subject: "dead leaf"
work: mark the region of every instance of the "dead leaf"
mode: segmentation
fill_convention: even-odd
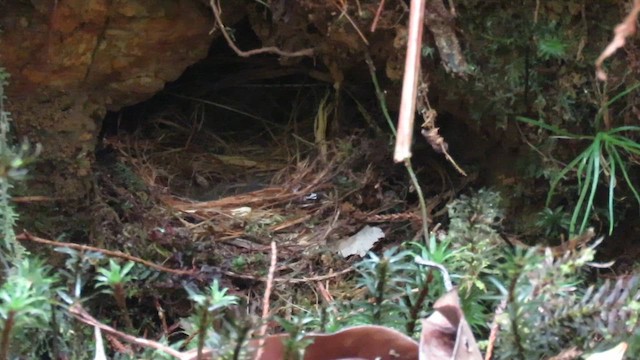
[[[384,232],[378,227],[372,227],[367,225],[354,235],[348,238],[344,239],[338,241],[337,246],[338,252],[345,258],[352,255],[358,255],[361,257],[365,256],[367,252],[371,250],[376,243],[385,236]]]
[[[233,209],[230,210],[231,215],[234,216],[242,218],[247,216],[252,213],[252,208],[247,206],[242,206],[244,207],[240,207]]]
[[[383,326],[369,325],[351,327],[332,334],[310,334],[304,337],[302,341],[309,341],[310,345],[305,348],[303,360],[416,360],[483,360],[470,328],[461,309],[457,290],[453,289],[436,301],[434,305],[435,312],[427,319],[423,321],[423,328],[420,343],[398,331]],[[276,334],[262,339],[251,339],[246,347],[254,360],[285,360],[289,358],[286,353],[285,340],[289,339],[289,334]],[[181,359],[193,360],[194,352],[190,353]],[[259,346],[262,346],[259,358],[255,357]],[[207,359],[211,359],[211,350],[207,349]]]
[[[586,357],[585,360],[622,360],[628,346],[627,342],[622,342],[613,348],[603,352],[597,353],[592,354]]]
[[[434,150],[438,153],[443,153],[448,151],[448,145],[444,139],[439,133],[439,127],[435,127],[428,130],[424,128],[421,131],[421,133]]]
[[[469,325],[466,321],[463,313],[460,307],[460,301],[457,293],[457,289],[454,288],[437,300],[433,307],[435,311],[431,316],[423,321],[423,327],[420,342],[420,360],[482,360],[482,356]]]
[[[572,347],[572,348],[564,350],[559,354],[550,358],[546,359],[549,360],[572,360],[576,359],[584,353],[575,347]]]
[[[102,334],[100,328],[95,326],[94,325],[95,347],[95,353],[94,360],[105,360],[107,359],[104,347]]]
[[[365,325],[348,328],[333,334],[311,334],[305,337],[305,340],[310,340],[314,342],[306,348],[303,360],[369,359],[392,360],[418,360],[418,345],[416,341],[397,331],[386,327],[370,325]],[[289,335],[281,334],[266,337],[262,354],[259,360],[285,360],[285,349],[283,342]],[[255,339],[249,346],[255,348],[259,342]]]

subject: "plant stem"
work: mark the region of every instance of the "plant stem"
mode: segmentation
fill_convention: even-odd
[[[208,300],[206,306],[203,307],[201,316],[200,317],[200,322],[198,332],[198,338],[197,355],[196,359],[198,360],[202,359],[202,354],[204,346],[208,324],[209,319],[208,318],[209,313],[207,309],[209,308]]]
[[[62,343],[62,337],[60,332],[60,328],[57,322],[56,317],[56,310],[54,305],[50,303],[51,315],[51,326],[53,335],[52,344],[52,354],[55,358],[59,359],[64,358],[58,345]]]
[[[1,226],[5,251],[0,252],[0,259],[6,271],[10,268],[9,262],[14,261],[16,262],[20,260],[22,251],[17,247],[22,246],[17,243],[14,230],[15,222],[15,213],[10,202],[10,197],[9,192],[11,188],[8,177],[3,174],[0,178],[0,207],[2,210],[2,222]],[[7,135],[3,133],[3,138]]]
[[[9,311],[7,318],[5,322],[5,326],[2,332],[2,337],[0,341],[0,360],[6,360],[8,359],[10,339],[10,335],[12,331],[13,327],[15,323],[15,311]]]
[[[509,296],[509,314],[511,326],[511,330],[513,334],[515,343],[518,353],[517,352],[518,358],[524,360],[525,358],[525,350],[522,344],[522,339],[519,333],[518,325],[517,321],[518,317],[518,305],[515,294],[515,289],[520,275],[519,271],[512,280],[510,284],[508,298]]]
[[[372,81],[374,86],[377,98],[384,116],[394,136],[397,135],[395,127],[392,121],[387,107],[384,93],[381,89],[377,78],[376,71],[373,61],[369,53],[365,51],[365,62],[367,63]]]
[[[232,360],[238,360],[240,359],[241,351],[248,334],[251,329],[251,324],[250,326],[249,322],[245,322],[241,328],[239,329],[238,336],[236,341],[236,345],[234,349]]]
[[[424,284],[420,291],[416,300],[412,305],[410,309],[409,320],[406,325],[406,334],[410,336],[415,330],[415,328],[421,308],[427,297],[429,293],[429,286],[428,286],[433,278],[432,272],[430,269],[426,276]]]
[[[387,259],[382,259],[378,264],[376,268],[377,277],[378,281],[376,288],[375,301],[374,305],[373,320],[375,324],[381,324],[382,310],[385,292],[386,283],[388,275],[388,271],[389,263]]]
[[[321,306],[320,311],[320,319],[319,330],[321,333],[325,333],[328,320],[328,313],[327,306]]]
[[[125,291],[122,283],[118,283],[114,285],[114,296],[117,304],[120,309],[123,313],[125,324],[130,330],[134,329],[132,321],[128,311],[128,308],[126,304],[126,300]]]
[[[370,74],[375,90],[377,98],[384,116],[394,136],[398,136],[396,130],[388,110],[384,93],[381,89],[376,74],[376,70],[369,52],[365,52],[365,61],[368,65]],[[413,170],[409,157],[405,161],[405,165],[411,179],[412,184],[416,190],[419,200],[423,225],[423,234],[425,243],[429,240],[428,221],[428,217],[425,199],[417,178]]]
[[[423,193],[416,175],[412,167],[411,163],[410,158],[406,158],[404,162],[406,168],[411,180],[412,184],[414,187],[419,200],[420,207],[422,220],[422,227],[425,244],[427,244],[429,239],[428,220],[427,208]]]

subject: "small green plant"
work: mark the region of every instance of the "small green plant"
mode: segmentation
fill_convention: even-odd
[[[221,315],[223,310],[238,303],[238,297],[227,294],[228,289],[219,287],[221,286],[216,278],[212,283],[207,292],[204,293],[189,285],[185,286],[189,299],[194,302],[195,309],[192,322],[195,326],[195,333],[197,337],[197,359],[202,358],[202,353],[205,346],[205,340],[209,331],[214,323],[218,320]]]
[[[35,354],[33,339],[39,339],[34,334],[42,333],[41,329],[46,327],[51,317],[50,302],[53,297],[53,288],[56,278],[49,274],[50,268],[38,260],[26,258],[19,262],[8,272],[7,277],[0,288],[0,316],[3,324],[0,340],[0,359],[8,359],[10,354],[12,337],[17,337],[25,341],[17,342],[15,354]]]
[[[61,247],[54,249],[58,252],[65,254],[69,256],[65,262],[65,267],[58,271],[67,282],[69,287],[71,290],[69,293],[65,292],[60,292],[60,294],[69,306],[74,302],[80,300],[82,296],[82,291],[86,282],[90,279],[89,273],[104,256],[100,253],[94,252],[82,252],[66,247]]]
[[[233,270],[238,272],[241,271],[245,270],[248,264],[248,262],[245,256],[241,255],[240,255],[233,258],[232,261],[231,265]]]
[[[276,319],[278,323],[289,336],[283,342],[285,350],[284,353],[283,360],[299,360],[304,358],[303,354],[306,347],[310,345],[312,341],[304,339],[308,325],[316,321],[314,318],[303,315],[301,316],[297,316],[290,320],[278,317]]]
[[[11,123],[10,113],[5,110],[4,103],[5,98],[4,89],[8,83],[9,76],[2,67],[0,70],[0,230],[3,240],[3,251],[0,252],[0,259],[7,270],[12,260],[20,261],[25,253],[24,247],[16,240],[16,235],[14,229],[17,218],[17,214],[12,206],[10,192],[13,187],[12,182],[23,178],[26,173],[25,166],[34,158],[39,154],[40,150],[39,144],[33,151],[31,145],[25,141],[16,146],[10,142],[10,137]]]
[[[449,229],[446,237],[455,250],[455,257],[445,264],[452,273],[457,274],[461,295],[471,291],[475,288],[483,292],[486,291],[486,276],[497,274],[494,265],[501,259],[504,243],[496,231],[504,217],[499,193],[481,188],[477,193],[470,196],[463,195],[448,206],[450,221]]]
[[[401,315],[402,309],[398,303],[397,299],[397,295],[404,293],[406,284],[410,283],[412,279],[407,276],[417,269],[408,251],[400,251],[396,247],[386,251],[380,256],[370,252],[367,257],[358,264],[358,270],[360,277],[358,284],[366,288],[371,301],[367,301],[362,305],[365,310],[363,315],[368,318],[364,323],[395,325],[399,325],[395,323],[402,319]]]
[[[536,222],[536,226],[540,228],[543,234],[548,238],[555,238],[569,229],[570,225],[570,217],[564,210],[564,206],[559,206],[553,209],[547,207],[538,214],[538,219]]]
[[[567,43],[566,43],[556,36],[548,36],[538,40],[537,44],[538,48],[538,53],[541,58],[545,60],[554,59],[560,59],[566,56]]]
[[[458,286],[463,308],[468,322],[473,328],[478,330],[487,326],[489,317],[496,302],[497,290],[493,284],[505,282],[503,275],[495,265],[503,261],[505,245],[497,231],[504,217],[500,196],[498,192],[485,189],[481,189],[469,196],[463,195],[448,205],[448,211],[450,222],[448,231],[444,237],[450,248],[449,254],[442,264],[448,269],[454,281]]]
[[[54,284],[58,279],[49,274],[50,268],[41,261],[31,257],[22,245],[18,242],[14,228],[18,217],[11,201],[11,190],[15,181],[23,180],[26,170],[26,165],[41,151],[39,146],[33,147],[26,141],[16,145],[10,140],[11,118],[4,106],[5,96],[4,90],[10,76],[0,67],[0,229],[2,241],[0,245],[0,261],[4,268],[0,290],[0,317],[2,321],[2,331],[0,339],[0,360],[19,355],[28,358],[40,358],[50,338],[46,339],[48,321],[53,319],[52,303],[54,302]]]
[[[416,292],[407,290],[403,301],[407,308],[408,312],[405,333],[410,335],[415,333],[417,326],[419,320],[426,317],[427,304],[440,296],[446,292],[444,281],[436,281],[435,279],[441,277],[433,269],[423,270],[417,267],[414,276],[414,282],[413,287],[419,290]],[[437,264],[450,264],[450,261],[456,256],[455,251],[447,239],[438,239],[435,234],[430,234],[429,240],[427,244],[415,243],[410,244],[410,251],[417,258]]]
[[[637,327],[640,305],[639,300],[638,276],[622,277],[616,281],[602,281],[589,287],[585,286],[584,281],[586,271],[593,260],[595,252],[593,245],[557,256],[548,249],[533,248],[528,250],[516,250],[499,268],[509,276],[509,285],[503,289],[503,295],[507,302],[506,312],[496,318],[502,330],[497,343],[499,350],[496,359],[540,359],[555,355],[568,348],[575,347],[585,351],[614,345],[627,339]]]
[[[504,281],[496,264],[503,260],[502,241],[496,231],[503,216],[498,193],[486,190],[481,190],[472,196],[463,196],[449,206],[450,223],[449,233],[431,234],[427,243],[408,243],[405,247],[388,249],[381,256],[370,252],[356,267],[358,274],[357,285],[366,290],[363,298],[333,305],[331,310],[323,309],[318,316],[322,328],[336,330],[347,325],[376,324],[391,327],[411,335],[417,335],[419,320],[428,316],[431,304],[446,292],[443,280],[438,272],[420,265],[414,260],[418,257],[432,263],[440,264],[452,272],[452,277],[460,289],[464,311],[470,324],[477,329],[486,327],[488,315],[493,311],[492,305],[499,294],[492,283]]]
[[[126,325],[129,329],[134,329],[133,325],[126,302],[127,297],[127,293],[125,289],[126,284],[133,280],[133,279],[130,273],[134,265],[134,262],[127,262],[123,267],[111,258],[109,261],[109,268],[102,267],[97,269],[99,274],[96,278],[96,287],[105,289],[103,290],[112,295],[115,300],[117,305],[123,313],[123,317]]]
[[[578,182],[578,198],[569,223],[569,233],[573,235],[584,232],[593,213],[595,199],[602,175],[608,176],[607,185],[608,200],[606,205],[609,225],[609,233],[612,234],[615,224],[614,205],[615,201],[614,192],[620,178],[626,183],[640,205],[640,194],[628,171],[630,157],[640,155],[640,144],[629,137],[633,133],[640,133],[640,126],[622,126],[607,130],[598,131],[594,136],[577,135],[541,121],[524,117],[517,117],[519,121],[537,126],[551,132],[560,137],[577,140],[591,141],[587,148],[566,165],[552,181],[547,200],[547,206],[550,206],[552,200],[556,193],[558,185],[569,173],[574,172]],[[626,95],[640,86],[640,82],[617,95],[605,104],[604,108],[607,108]],[[603,109],[596,118],[596,125],[602,117]]]

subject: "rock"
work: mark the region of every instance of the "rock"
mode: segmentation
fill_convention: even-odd
[[[206,56],[213,36],[209,34],[213,25],[211,11],[202,3],[191,0],[164,1],[160,0],[33,0],[4,0],[0,4],[0,64],[12,75],[7,93],[17,135],[43,144],[43,154],[38,166],[49,170],[41,184],[50,183],[39,195],[52,195],[72,199],[86,195],[95,145],[102,120],[107,110],[113,110],[145,100],[163,88],[164,84],[179,77],[185,68]],[[229,23],[243,15],[241,11],[227,11],[240,16],[227,16]]]

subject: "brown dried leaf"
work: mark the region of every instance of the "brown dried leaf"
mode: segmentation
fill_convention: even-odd
[[[626,342],[621,342],[615,347],[603,352],[597,353],[592,354],[586,357],[585,360],[622,360],[627,349],[628,345]]]
[[[564,350],[559,354],[550,358],[546,359],[549,360],[572,360],[577,359],[584,353],[575,347],[572,347],[572,348]]]
[[[420,360],[482,360],[482,356],[469,325],[466,321],[463,313],[460,307],[460,300],[455,288],[437,300],[434,306],[435,311],[430,317],[423,321],[423,327],[420,342]]]
[[[305,349],[304,360],[366,359],[397,360],[418,360],[418,343],[411,338],[395,330],[380,326],[366,325],[348,328],[333,334],[312,334],[304,338],[314,342]],[[280,334],[267,337],[265,340],[262,354],[259,360],[283,360],[285,353],[283,342],[289,335]],[[255,348],[259,343],[255,339],[249,346]]]
[[[448,143],[444,139],[439,133],[439,127],[435,127],[428,130],[424,128],[421,131],[421,133],[426,140],[430,144],[434,151],[441,154],[448,151]]]
[[[348,328],[332,334],[309,334],[302,340],[313,342],[305,349],[303,360],[372,360],[376,359],[383,360],[483,360],[470,328],[464,317],[456,289],[453,289],[438,300],[434,305],[435,312],[427,319],[423,321],[423,330],[419,345],[415,340],[395,330],[381,326],[367,325]],[[255,360],[285,360],[287,355],[284,341],[290,337],[286,334],[270,335],[262,340],[254,339],[249,342],[248,347]],[[255,358],[259,346],[263,346],[259,358]],[[192,360],[192,356],[182,358]],[[195,355],[191,351],[190,356]]]

